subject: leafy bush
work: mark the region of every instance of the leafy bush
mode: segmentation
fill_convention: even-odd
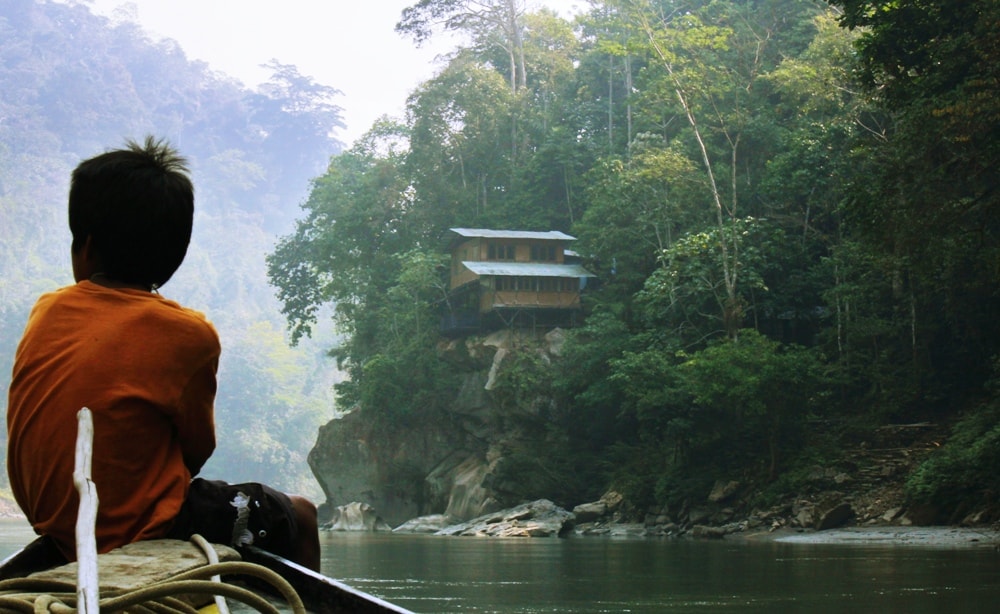
[[[1000,465],[1000,399],[993,399],[979,410],[968,415],[955,424],[948,442],[939,450],[920,465],[907,481],[905,491],[909,500],[914,503],[934,506],[948,513],[960,512],[962,507],[996,502],[997,495],[1000,491],[1000,475],[996,470]]]
[[[549,403],[551,398],[551,368],[541,353],[532,348],[518,348],[511,351],[502,362],[493,391],[494,398],[501,407],[508,411],[516,410],[536,414],[536,409]]]

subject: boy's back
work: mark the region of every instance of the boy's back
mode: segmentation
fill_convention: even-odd
[[[93,411],[95,426],[93,477],[99,489],[98,548],[103,551],[141,539],[163,537],[183,502],[191,475],[208,459],[214,447],[213,404],[219,344],[215,331],[201,315],[147,291],[105,287],[86,280],[40,298],[31,315],[15,359],[8,409],[8,470],[16,499],[39,532],[52,535],[67,555],[72,551],[74,526],[78,504],[72,478],[77,411],[85,404]]]
[[[186,539],[195,532],[220,543],[256,544],[317,571],[320,565],[316,507],[309,500],[256,483],[233,484],[192,478],[212,453],[215,443],[213,410],[220,345],[216,332],[203,316],[156,294],[183,262],[191,236],[195,195],[184,160],[169,146],[150,137],[141,145],[135,142],[84,161],[74,170],[69,197],[69,225],[74,239],[70,248],[76,284],[41,297],[33,310],[16,354],[8,406],[8,474],[16,499],[37,532],[51,538],[67,560],[75,560],[75,522],[79,500],[72,481],[78,409],[90,408],[95,426],[92,475],[100,497],[96,527],[99,552],[140,540],[161,537]]]
[[[184,159],[165,143],[149,138],[142,144],[131,142],[123,149],[109,151],[81,162],[73,172],[68,206],[74,285],[42,296],[34,307],[15,358],[8,404],[8,472],[14,495],[38,533],[50,535],[68,558],[74,559],[74,530],[78,498],[72,480],[76,433],[76,411],[85,406],[92,409],[95,429],[93,475],[100,496],[96,530],[101,552],[139,539],[164,536],[185,499],[190,480],[213,451],[215,376],[220,350],[217,333],[203,317],[155,294],[182,263],[190,240],[194,209],[194,191]]]

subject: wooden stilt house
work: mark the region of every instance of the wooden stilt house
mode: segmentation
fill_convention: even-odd
[[[576,238],[558,231],[544,232],[459,228],[452,228],[450,287],[448,311],[444,316],[442,329],[445,334],[459,335],[503,327],[572,326],[577,323],[581,306],[581,294],[592,274],[581,265],[577,256],[566,246]]]

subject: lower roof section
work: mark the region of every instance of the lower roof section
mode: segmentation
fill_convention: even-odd
[[[553,277],[572,278],[595,277],[595,275],[586,270],[583,266],[576,264],[533,263],[520,262],[506,262],[462,261],[464,266],[477,275],[536,277]]]

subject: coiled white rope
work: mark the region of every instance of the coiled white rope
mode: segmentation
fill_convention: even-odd
[[[202,551],[210,565],[214,565],[219,563],[218,555],[214,547],[202,536],[198,534],[194,534],[190,538]],[[219,614],[230,614],[227,602],[223,596],[216,594],[214,598]],[[211,581],[221,583],[221,576],[217,574],[211,577]]]
[[[305,607],[295,589],[280,575],[262,566],[242,561],[232,561],[208,565],[180,573],[173,577],[135,590],[120,592],[108,592],[99,602],[99,611],[103,614],[111,614],[129,609],[147,609],[163,614],[195,614],[195,609],[177,598],[183,595],[219,595],[238,601],[263,614],[280,614],[280,610],[270,601],[248,589],[236,585],[210,580],[214,576],[248,576],[266,582],[278,591],[294,614],[306,614]],[[0,582],[0,612],[51,613],[70,613],[80,611],[74,586],[67,582],[30,578],[16,578]]]

